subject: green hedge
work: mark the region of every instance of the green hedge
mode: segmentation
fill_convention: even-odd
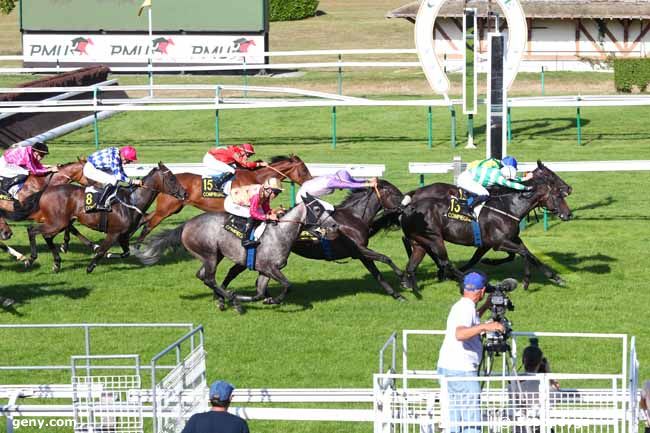
[[[269,15],[270,21],[286,21],[303,19],[305,18],[314,16],[318,5],[318,0],[269,0]]]
[[[650,82],[650,58],[637,58],[633,59],[614,59],[613,63],[614,69],[614,77],[616,89],[622,92],[631,92],[634,87],[637,87],[641,92],[645,92]]]

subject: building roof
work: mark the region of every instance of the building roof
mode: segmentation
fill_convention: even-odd
[[[650,19],[650,0],[546,0],[519,0],[527,18],[588,18],[593,19],[597,18],[608,19]],[[447,0],[443,5],[438,16],[445,17],[462,17],[464,7],[477,8],[479,17],[487,17],[488,2],[484,0],[480,1],[474,0]],[[403,18],[414,21],[417,14],[420,2],[414,1],[387,13],[386,18]],[[489,1],[492,10],[501,10],[496,1]]]

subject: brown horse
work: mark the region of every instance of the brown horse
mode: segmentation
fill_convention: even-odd
[[[191,205],[205,211],[224,211],[224,198],[203,198],[202,193],[202,176],[190,173],[178,173],[176,178],[188,194],[184,201],[166,194],[158,195],[155,211],[146,215],[143,220],[143,229],[136,242],[140,243],[148,234],[166,218],[179,212],[185,205]],[[260,184],[270,177],[277,177],[281,180],[287,178],[296,183],[300,184],[312,178],[306,165],[299,157],[293,155],[289,157],[280,156],[272,158],[269,166],[253,170],[243,169],[237,169],[233,180],[232,187],[254,184]]]
[[[161,192],[174,196],[181,200],[185,199],[186,192],[168,168],[160,164],[143,178],[142,187],[128,190],[123,189],[118,192],[117,201],[112,207],[112,213],[86,213],[84,209],[84,188],[76,185],[61,185],[47,188],[40,198],[40,209],[30,215],[30,219],[41,224],[28,228],[31,249],[30,264],[37,259],[36,234],[42,234],[54,258],[53,271],[58,272],[61,266],[61,259],[55,246],[53,240],[56,235],[71,225],[71,221],[75,220],[88,227],[98,231],[105,231],[107,234],[87,268],[88,273],[92,272],[101,258],[114,243],[119,242],[123,252],[119,257],[124,258],[129,256],[129,239],[137,228],[147,209]]]
[[[83,185],[87,184],[87,180],[83,174],[83,167],[86,162],[85,159],[78,158],[78,160],[74,162],[58,165],[58,171],[44,176],[39,176],[29,175],[17,195],[16,199],[22,204],[26,198],[48,186],[53,186],[75,182]],[[10,211],[14,210],[14,205],[13,201],[4,200],[0,200],[0,209]]]

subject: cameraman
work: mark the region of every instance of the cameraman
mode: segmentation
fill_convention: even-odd
[[[487,276],[479,271],[470,271],[464,276],[461,288],[462,297],[452,307],[448,316],[445,337],[441,347],[437,367],[438,374],[447,377],[458,377],[477,376],[482,354],[482,345],[480,334],[487,332],[505,332],[504,326],[498,322],[490,322],[481,324],[479,319],[491,305],[489,297],[480,308],[476,308],[478,302],[482,300],[485,294],[487,282]],[[466,432],[471,433],[480,433],[480,426],[458,426],[459,422],[477,422],[481,419],[479,402],[480,386],[478,381],[452,381],[448,382],[449,397],[450,433]]]

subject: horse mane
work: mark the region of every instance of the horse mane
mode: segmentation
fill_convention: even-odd
[[[362,189],[354,190],[350,192],[347,196],[336,208],[347,208],[352,207],[355,205],[369,193],[367,187]]]
[[[270,162],[272,164],[280,162],[289,161],[291,161],[292,157],[293,156],[280,155],[275,156],[271,157]]]

